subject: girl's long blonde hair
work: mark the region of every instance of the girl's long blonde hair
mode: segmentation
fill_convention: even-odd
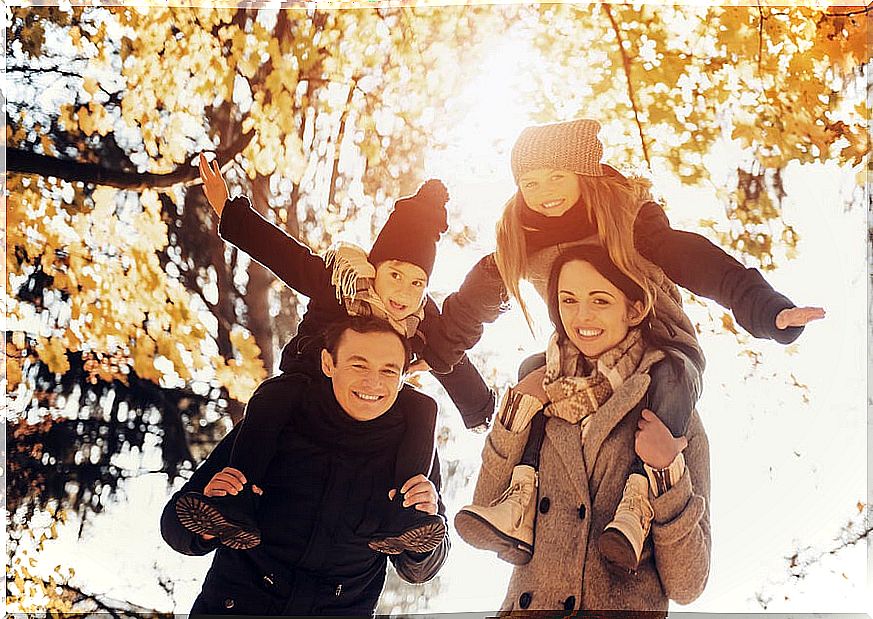
[[[622,177],[612,176],[594,177],[577,175],[581,192],[581,200],[596,223],[599,241],[619,269],[644,290],[644,315],[653,310],[655,294],[654,284],[647,275],[633,241],[633,228],[639,206],[649,197],[649,183],[643,179],[635,178],[630,182]],[[520,280],[528,276],[529,258],[521,216],[527,206],[519,190],[506,204],[496,227],[496,245],[495,260],[504,283],[509,293],[517,299],[528,324],[533,324],[520,292]]]

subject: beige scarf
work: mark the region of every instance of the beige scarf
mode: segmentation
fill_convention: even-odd
[[[332,267],[331,282],[335,287],[337,299],[343,303],[348,313],[354,316],[371,316],[388,321],[397,332],[408,338],[414,337],[424,316],[424,302],[414,313],[402,320],[397,320],[386,309],[383,301],[375,292],[373,287],[375,279],[375,268],[368,262],[366,252],[360,247],[350,244],[339,244],[324,254],[323,259],[328,269]]]
[[[591,415],[610,398],[618,387],[637,370],[646,347],[639,328],[632,328],[620,343],[594,360],[587,359],[568,340],[560,341],[557,333],[553,333],[546,351],[546,368],[543,385],[550,402],[545,409],[544,414],[564,419],[570,423],[580,423],[583,438]]]

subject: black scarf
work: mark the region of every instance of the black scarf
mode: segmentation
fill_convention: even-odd
[[[352,455],[379,455],[395,451],[401,442],[405,427],[405,417],[398,401],[383,415],[368,421],[360,421],[351,417],[341,408],[334,395],[331,381],[326,377],[312,378],[311,389],[307,389],[301,398],[297,418],[297,428],[300,433],[319,444],[328,445],[340,452]]]

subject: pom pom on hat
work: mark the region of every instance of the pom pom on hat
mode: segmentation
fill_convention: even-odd
[[[375,265],[387,260],[395,260],[407,262],[417,265],[430,277],[436,254],[436,246],[442,233],[448,229],[446,205],[449,199],[448,191],[443,183],[437,179],[430,179],[421,185],[414,195],[397,200],[394,209],[377,237],[369,254],[369,261]]]

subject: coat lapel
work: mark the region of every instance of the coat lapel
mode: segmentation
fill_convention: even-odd
[[[645,352],[637,371],[620,386],[609,400],[600,407],[592,417],[582,446],[584,461],[589,472],[593,471],[595,461],[604,442],[610,433],[643,398],[650,384],[650,378],[647,372],[650,367],[664,356],[662,352],[657,350],[650,350]]]
[[[545,425],[545,435],[553,445],[558,456],[566,470],[572,486],[576,492],[579,502],[588,496],[588,482],[586,474],[585,464],[583,460],[581,435],[577,424],[571,424],[559,418],[549,417]]]

